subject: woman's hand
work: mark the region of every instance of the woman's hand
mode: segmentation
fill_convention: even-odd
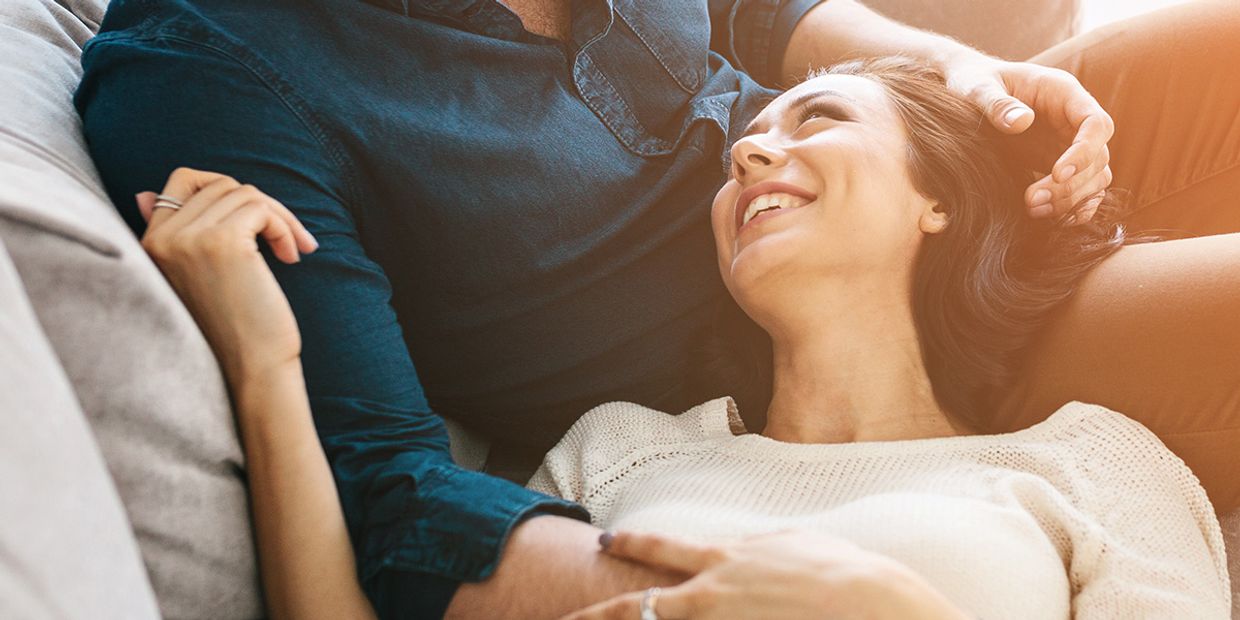
[[[235,382],[299,360],[301,343],[298,329],[287,300],[261,254],[255,237],[262,236],[280,261],[291,264],[300,261],[300,254],[314,252],[318,243],[285,206],[255,188],[219,174],[183,168],[173,172],[161,194],[182,203],[181,209],[157,207],[155,194],[146,191],[135,198],[149,225],[141,242],[196,319],[215,352],[228,379]]]
[[[978,105],[998,131],[1009,134],[1021,134],[1032,127],[1036,118],[1041,120],[1021,149],[1056,158],[1049,174],[1026,188],[1025,201],[1033,217],[1062,217],[1067,224],[1085,223],[1093,217],[1112,178],[1107,144],[1114,132],[1113,120],[1072,74],[1062,70],[1026,62],[1007,62],[968,50],[941,62],[949,88]]]
[[[846,541],[812,532],[790,531],[758,536],[730,545],[705,545],[688,543],[655,534],[617,533],[604,548],[609,554],[653,567],[681,572],[690,578],[679,586],[662,589],[652,603],[654,612],[662,620],[719,618],[733,620],[779,618],[783,619],[860,618],[965,618],[963,614],[915,573],[892,559],[862,549]],[[568,616],[567,620],[640,619],[640,604],[644,593],[638,592],[619,596]]]

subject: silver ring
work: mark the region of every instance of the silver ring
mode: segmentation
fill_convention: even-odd
[[[639,620],[660,620],[654,609],[657,603],[657,599],[661,591],[660,587],[651,587],[645,591],[641,599],[639,607],[641,616]]]
[[[173,197],[162,194],[156,195],[156,201],[151,209],[166,208],[174,210],[178,210],[183,207],[183,203],[179,200]]]

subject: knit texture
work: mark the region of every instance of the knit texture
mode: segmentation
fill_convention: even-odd
[[[702,542],[725,542],[760,533],[799,527],[828,533],[905,563],[965,610],[981,618],[1229,618],[1230,591],[1220,527],[1203,489],[1186,465],[1139,423],[1099,406],[1070,402],[1040,424],[1014,433],[898,441],[827,444],[790,444],[746,432],[732,400],[722,397],[675,416],[627,403],[607,403],[585,414],[550,453],[529,483],[530,488],[582,503],[600,528],[659,532]]]

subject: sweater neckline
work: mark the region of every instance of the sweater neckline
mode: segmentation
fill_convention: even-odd
[[[801,443],[785,442],[747,431],[741,418],[736,403],[728,396],[704,404],[700,420],[706,437],[717,441],[736,452],[761,453],[768,456],[781,455],[801,459],[826,459],[842,457],[874,456],[928,451],[963,450],[990,447],[997,444],[1042,439],[1059,434],[1087,417],[1097,408],[1074,401],[1065,404],[1045,419],[1026,428],[1004,433],[969,435],[913,439],[831,443]]]

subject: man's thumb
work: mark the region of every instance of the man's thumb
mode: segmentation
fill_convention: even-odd
[[[990,100],[984,108],[992,124],[1000,131],[1006,133],[1021,133],[1032,125],[1035,115],[1034,111],[1016,98],[1004,94]]]

